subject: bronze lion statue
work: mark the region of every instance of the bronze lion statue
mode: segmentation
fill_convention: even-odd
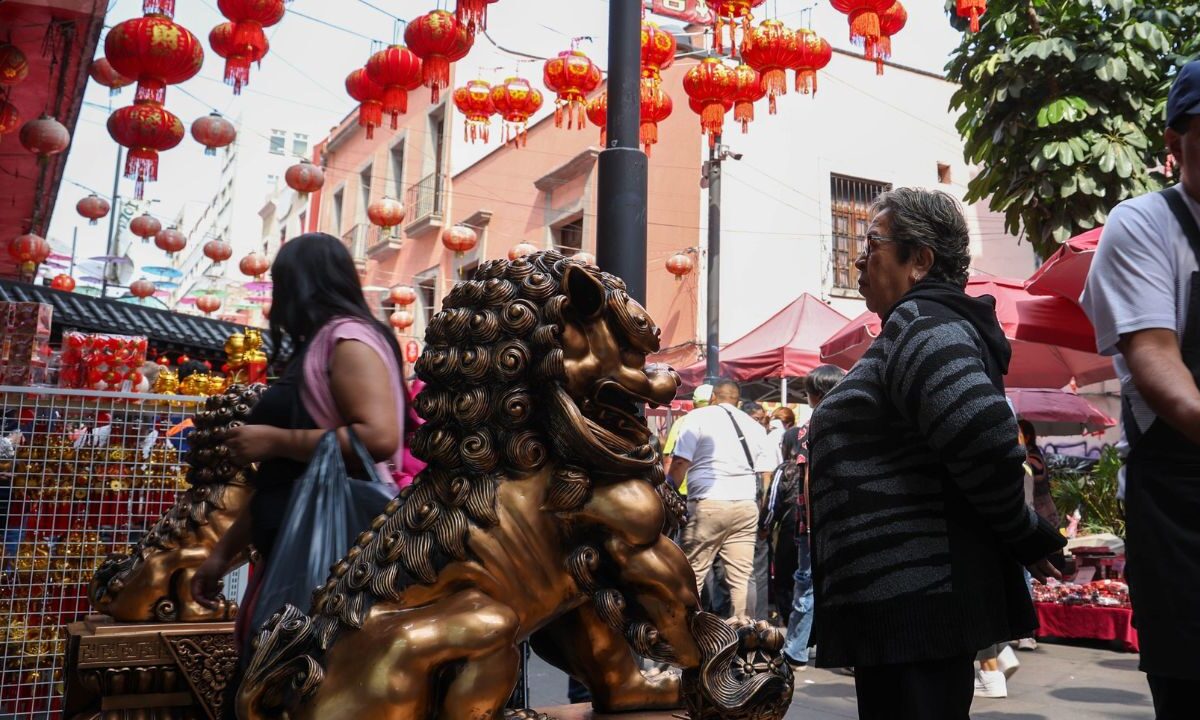
[[[682,503],[666,482],[638,403],[665,404],[675,396],[679,377],[666,367],[645,367],[646,356],[659,348],[659,330],[619,279],[551,251],[512,261],[489,261],[451,291],[427,330],[425,350],[414,368],[426,385],[415,405],[427,422],[417,432],[413,451],[430,465],[365,531],[315,594],[308,614],[287,605],[259,631],[237,702],[239,717],[336,720],[501,718],[519,674],[518,643],[528,638],[541,656],[583,681],[601,712],[687,707],[695,718],[781,719],[793,693],[791,671],[781,659],[779,630],[725,622],[700,611],[693,573],[680,549],[667,537],[682,519]],[[664,673],[648,679],[634,654],[683,667],[683,675]]]

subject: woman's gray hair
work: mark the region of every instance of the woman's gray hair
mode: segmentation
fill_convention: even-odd
[[[871,208],[872,214],[888,210],[892,239],[897,243],[901,261],[906,261],[914,249],[921,246],[931,248],[934,259],[927,278],[951,283],[964,288],[968,278],[970,262],[969,231],[959,202],[948,193],[914,188],[899,188],[882,193],[874,202]]]

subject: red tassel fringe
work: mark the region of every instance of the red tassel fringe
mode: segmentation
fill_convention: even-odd
[[[247,85],[249,79],[251,67],[251,60],[247,57],[234,55],[226,59],[224,70],[224,81],[227,85],[231,85],[235,95],[240,95],[243,87]]]
[[[431,88],[431,102],[436,105],[439,101],[441,89],[448,86],[450,66],[449,60],[445,56],[435,55],[424,60],[422,67],[422,77],[424,85]]]
[[[160,14],[169,17],[173,17],[175,10],[176,0],[143,0],[143,14]]]
[[[156,150],[145,148],[131,148],[126,158],[125,171],[125,177],[135,179],[135,199],[143,200],[145,183],[157,181],[157,174],[159,157]]]

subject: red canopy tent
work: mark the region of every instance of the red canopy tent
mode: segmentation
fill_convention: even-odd
[[[1034,423],[1040,435],[1069,436],[1100,432],[1116,425],[1117,421],[1076,394],[1059,389],[1007,389],[1007,394],[1018,416]]]
[[[1095,228],[1072,238],[1042,264],[1039,268],[1025,283],[1026,290],[1036,295],[1056,295],[1077,303],[1083,291],[1090,265],[1101,236],[1102,228]]]
[[[741,383],[770,379],[803,377],[814,368],[822,364],[819,348],[823,341],[846,324],[849,319],[814,296],[804,293],[765,322],[741,338],[726,345],[720,352],[720,375]],[[706,374],[706,366],[703,361],[680,370],[684,388],[693,388],[703,382]]]

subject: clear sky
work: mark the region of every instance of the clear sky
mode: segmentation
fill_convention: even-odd
[[[215,110],[240,123],[242,132],[268,137],[272,128],[308,133],[315,142],[355,106],[343,89],[344,76],[369,58],[372,40],[392,42],[396,16],[406,18],[428,11],[438,4],[433,0],[293,0],[282,23],[266,30],[272,47],[259,68],[253,68],[249,85],[238,97],[221,81],[223,61],[207,49],[207,32],[222,20],[214,0],[179,0],[176,20],[203,39],[207,54],[202,72],[188,83],[167,88],[167,107],[189,126],[194,118]],[[589,36],[594,40],[580,46],[605,68],[608,0],[503,0],[490,6],[488,37],[479,37],[471,54],[459,64],[459,80],[480,72],[485,79],[499,79],[515,70],[540,83],[541,64],[524,62],[499,50],[497,46],[545,57],[567,48],[572,37]],[[132,87],[111,99],[106,88],[89,83],[48,236],[58,248],[69,248],[73,230],[79,228],[79,258],[104,253],[108,221],[90,228],[76,213],[74,204],[90,190],[111,197],[117,147],[104,128],[110,109],[133,102]],[[162,155],[158,182],[147,185],[146,198],[155,201],[153,213],[166,222],[186,203],[205,204],[216,189],[219,158],[206,156],[189,135],[180,146]],[[918,0],[908,3],[909,23],[893,41],[893,61],[939,73],[959,38],[946,19],[940,1]],[[778,17],[794,27],[802,23],[805,8],[812,8],[812,26],[836,47],[850,48],[846,18],[823,1],[770,0],[759,9],[758,17]],[[107,26],[140,14],[141,0],[110,0]],[[132,182],[122,179],[119,194],[124,197],[132,196]],[[913,108],[914,112],[946,112],[945,108]],[[453,6],[453,0],[440,0],[440,6]]]

